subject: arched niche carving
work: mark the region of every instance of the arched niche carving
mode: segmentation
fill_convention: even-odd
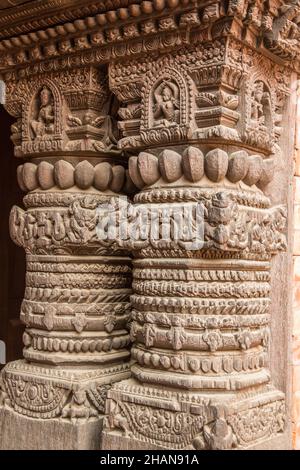
[[[20,152],[22,156],[30,154],[36,154],[49,151],[57,151],[62,150],[63,136],[63,111],[62,98],[60,93],[56,86],[47,79],[36,83],[29,90],[28,95],[28,99],[24,100],[22,114],[22,140]]]
[[[162,79],[157,83],[152,92],[152,110],[150,102],[149,107],[149,127],[167,127],[180,124],[181,118],[181,102],[180,98],[181,92],[177,82],[173,79],[166,80]]]
[[[193,118],[193,83],[190,77],[185,73],[180,72],[174,67],[162,67],[160,63],[160,67],[156,67],[149,75],[146,83],[142,90],[142,103],[141,134],[142,141],[147,144],[158,143],[167,143],[184,139],[191,135]]]
[[[49,138],[49,136],[55,134],[55,108],[53,95],[51,90],[47,86],[43,86],[39,92],[37,97],[34,99],[29,122],[29,134],[32,140]]]
[[[243,140],[248,144],[271,153],[275,142],[276,101],[276,95],[274,91],[274,88],[265,77],[255,73],[249,73],[246,79],[243,87],[244,91],[243,101],[244,105],[244,119],[242,123],[242,132]]]

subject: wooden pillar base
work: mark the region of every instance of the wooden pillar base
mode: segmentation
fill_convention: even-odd
[[[102,434],[102,450],[114,449],[123,450],[156,449],[185,450],[189,449],[204,450],[229,450],[233,449],[262,448],[272,439],[276,439],[280,448],[286,448],[285,427],[285,404],[284,395],[270,386],[264,386],[258,391],[249,391],[236,394],[229,392],[184,392],[167,390],[156,387],[146,387],[131,379],[117,384],[110,390],[106,412],[107,416],[105,428]]]

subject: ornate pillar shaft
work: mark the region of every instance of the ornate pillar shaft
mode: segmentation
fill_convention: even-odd
[[[184,48],[134,61],[120,60],[110,66],[110,86],[122,103],[120,128],[123,133],[119,146],[133,155],[129,161],[129,173],[140,192],[135,196],[129,233],[136,233],[136,239],[129,236],[124,246],[131,247],[134,256],[131,335],[132,339],[132,378],[115,385],[108,393],[106,425],[103,434],[104,449],[203,449],[262,448],[269,445],[287,446],[285,395],[273,385],[270,370],[271,281],[270,266],[275,254],[286,250],[286,208],[273,191],[285,157],[283,153],[282,123],[287,123],[286,104],[289,100],[291,71],[267,56],[271,26],[276,30],[278,10],[263,11],[262,5],[230,4],[226,16],[223,3],[219,1],[207,9],[190,11],[190,20],[200,28],[191,31],[190,43]],[[259,26],[267,31],[264,44],[255,35]],[[185,219],[177,213],[185,207],[190,215]],[[198,230],[202,223],[202,240]]]
[[[163,448],[229,449],[233,447],[246,447],[275,436],[284,431],[285,414],[284,395],[270,384],[269,360],[270,322],[270,262],[272,254],[286,248],[284,232],[286,215],[283,207],[269,208],[269,201],[255,188],[242,194],[223,180],[223,186],[215,190],[205,180],[207,187],[182,189],[183,182],[187,183],[187,173],[181,176],[180,186],[170,185],[161,177],[155,188],[142,191],[134,199],[145,206],[151,214],[155,205],[157,211],[170,210],[171,204],[202,201],[205,215],[203,248],[192,251],[184,247],[182,240],[171,239],[167,247],[151,236],[151,225],[147,241],[141,239],[136,243],[133,276],[132,317],[131,336],[133,341],[132,358],[137,362],[131,367],[134,380],[118,383],[110,392],[107,407],[107,426],[104,432],[104,447]],[[228,157],[222,149],[205,155],[206,174],[212,169],[209,155]],[[173,150],[159,155],[158,164],[170,157],[170,168],[175,155]],[[189,147],[181,162],[196,150]],[[146,158],[144,153],[137,158],[138,163]],[[193,226],[197,218],[188,220]]]
[[[111,97],[106,84],[105,73],[93,67],[74,69],[69,73],[37,76],[31,83],[26,78],[8,84],[6,108],[19,119],[12,129],[16,156],[26,160],[18,169],[18,180],[22,189],[28,193],[24,198],[25,210],[14,206],[10,219],[11,238],[26,251],[27,260],[26,289],[21,311],[21,319],[26,325],[24,336],[24,360],[8,364],[2,372],[2,410],[4,422],[10,422],[8,432],[1,437],[0,447],[19,446],[23,448],[99,448],[106,394],[112,383],[129,377],[130,339],[127,327],[130,308],[129,297],[131,290],[131,261],[127,254],[100,240],[97,229],[100,219],[99,206],[110,202],[116,195],[130,189],[130,183],[120,153],[116,148],[113,132],[113,121],[110,115]],[[43,437],[45,429],[51,431],[51,438],[46,442]],[[23,442],[21,436],[31,429],[27,442]],[[60,430],[64,428],[64,439],[60,438]]]

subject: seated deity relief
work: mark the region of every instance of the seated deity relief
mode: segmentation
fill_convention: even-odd
[[[166,127],[179,124],[180,122],[180,92],[178,87],[175,83],[170,80],[166,81],[164,80],[157,86],[153,93],[154,95],[154,106],[153,111],[154,123],[154,127]]]
[[[265,85],[263,81],[257,81],[254,85],[254,89],[252,93],[251,118],[251,123],[253,127],[257,127],[261,130],[266,130],[268,127],[269,122],[268,122],[271,112],[271,103],[270,94]]]
[[[31,120],[30,125],[34,135],[34,139],[45,139],[54,134],[55,132],[55,117],[54,100],[53,95],[51,91],[48,87],[44,86],[39,94],[37,106],[37,112],[34,118]]]
[[[258,77],[247,81],[245,84],[245,93],[244,97],[245,109],[245,118],[243,123],[240,119],[241,126],[243,126],[243,141],[257,148],[266,150],[273,153],[273,147],[278,141],[282,130],[280,126],[282,118],[282,104],[280,96],[280,92],[273,84],[269,82],[267,76],[265,80]]]

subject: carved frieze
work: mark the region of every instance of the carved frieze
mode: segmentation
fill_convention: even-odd
[[[121,390],[116,384],[115,389],[126,393],[130,388],[132,395],[132,400],[109,399],[104,436],[110,432],[117,436],[122,435],[126,438],[137,438],[144,446],[159,445],[163,448],[168,449],[227,450],[246,447],[250,444],[262,442],[283,432],[285,425],[285,407],[282,394],[271,389],[267,400],[258,401],[253,397],[241,394],[240,401],[233,408],[225,401],[213,404],[208,395],[201,396],[194,394],[189,395],[175,392],[151,389],[146,386],[134,386],[128,382],[123,382]],[[138,397],[142,390],[147,399],[145,404],[140,404]],[[164,403],[173,403],[167,409]],[[111,397],[111,391],[107,395]]]

